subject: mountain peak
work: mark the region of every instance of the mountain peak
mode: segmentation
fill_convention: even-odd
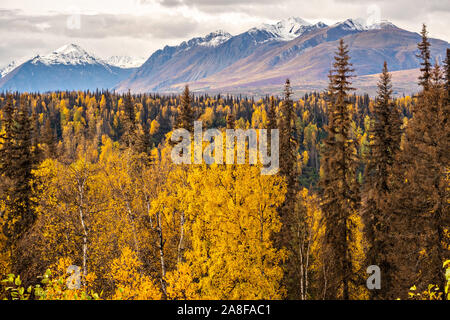
[[[250,33],[254,33],[260,31],[266,32],[272,35],[272,39],[277,40],[284,41],[288,41],[296,38],[300,36],[307,31],[318,28],[326,27],[326,25],[322,23],[318,23],[314,25],[307,21],[301,18],[297,17],[290,17],[280,21],[273,25],[269,24],[264,24],[259,27],[253,28],[249,30]]]
[[[339,26],[346,30],[364,31],[382,29],[388,27],[395,27],[395,25],[390,22],[385,20],[375,23],[371,24],[367,24],[367,20],[362,18],[358,18],[354,19],[350,18],[342,22],[338,22],[333,26]]]
[[[187,41],[181,42],[180,47],[184,50],[197,46],[216,47],[230,39],[233,36],[231,34],[223,30],[220,29],[210,33],[203,37],[197,37],[193,38],[186,42]]]
[[[223,30],[219,29],[207,35],[202,39],[204,40],[201,44],[201,45],[210,46],[217,46],[231,38],[232,36],[231,34]]]
[[[394,24],[386,20],[382,20],[382,21],[373,24],[369,26],[369,29],[376,29],[393,28],[397,28]]]
[[[291,17],[284,19],[278,22],[277,23],[276,25],[281,27],[302,26],[309,26],[313,25],[309,22],[301,18],[291,16]]]
[[[220,29],[219,29],[215,31],[210,33],[206,36],[205,37],[211,36],[213,37],[222,36],[231,37],[232,35],[224,30]]]
[[[64,54],[75,53],[85,53],[86,51],[78,45],[71,43],[72,44],[67,44],[55,50],[54,53]]]
[[[67,44],[46,55],[42,56],[38,56],[32,60],[32,63],[35,64],[39,62],[48,65],[62,64],[67,65],[73,65],[96,64],[104,64],[104,62],[100,59],[91,54],[90,54],[78,45],[74,44]]]

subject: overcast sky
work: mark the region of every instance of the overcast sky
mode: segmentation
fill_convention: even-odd
[[[329,24],[349,18],[363,18],[368,21],[387,20],[402,28],[412,31],[420,31],[422,21],[427,23],[431,37],[450,41],[450,0],[378,0],[366,1],[344,0],[317,0],[311,1],[289,0],[96,0],[0,0],[0,67],[17,58],[39,54],[45,54],[67,43],[76,43],[99,56],[124,55],[148,57],[156,50],[168,45],[175,45],[196,36],[202,36],[220,28],[233,34],[238,34],[263,23],[273,23],[291,16],[300,17],[311,22],[322,21]]]

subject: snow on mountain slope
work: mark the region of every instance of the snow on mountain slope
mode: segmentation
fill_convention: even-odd
[[[21,64],[13,63],[0,71],[6,75],[0,78],[0,90],[38,91],[107,88],[123,91],[144,92],[168,92],[177,91],[186,83],[192,84],[194,90],[250,86],[279,85],[288,77],[295,79],[301,74],[302,81],[317,80],[326,81],[326,76],[339,39],[344,38],[348,44],[352,60],[359,76],[378,73],[380,65],[386,60],[391,70],[396,71],[418,68],[418,61],[415,53],[420,36],[416,33],[403,30],[386,21],[370,24],[362,19],[350,19],[328,26],[321,22],[313,24],[300,18],[291,17],[273,24],[264,24],[234,36],[222,30],[216,31],[202,37],[196,37],[174,46],[167,46],[154,52],[146,61],[124,56],[116,56],[105,59],[101,59],[74,44],[64,46],[47,55],[38,56]],[[433,40],[432,56],[439,58],[448,46],[448,42]]]
[[[388,62],[390,72],[397,72],[420,68],[420,62],[416,55],[417,44],[421,39],[418,33],[401,29],[386,21],[378,25],[364,26],[364,30],[359,31],[354,28],[347,30],[343,29],[343,23],[306,34],[284,44],[280,47],[274,47],[263,55],[255,53],[208,77],[189,83],[191,90],[227,93],[239,93],[260,92],[269,94],[278,93],[286,78],[290,78],[291,82],[308,90],[325,89],[328,81],[327,76],[340,39],[343,38],[347,45],[355,73],[359,77],[363,77],[381,72],[384,61]],[[435,57],[441,62],[445,57],[445,51],[449,46],[448,42],[436,39],[430,39],[432,61]],[[399,91],[403,88],[415,88],[416,77],[411,77],[409,84],[404,76],[401,87],[397,87],[399,92],[410,93],[414,91]],[[375,80],[370,83],[371,92],[376,91],[376,78],[367,79],[366,83],[361,83],[367,88],[370,79]],[[173,86],[165,91],[180,91],[186,83],[181,83],[177,86]]]
[[[11,62],[7,65],[1,68],[0,69],[0,78],[4,77],[13,70],[20,65],[29,60],[29,58],[24,58],[16,60],[15,60]]]
[[[225,31],[221,30],[217,30],[217,31],[209,33],[209,34],[203,37],[198,37],[191,39],[192,40],[182,42],[179,47],[183,49],[183,50],[187,50],[193,47],[198,46],[212,47],[216,47],[232,38],[232,35]]]
[[[95,64],[99,64],[106,65],[106,62],[99,58],[89,53],[79,46],[75,44],[67,44],[57,49],[48,55],[40,56],[39,55],[32,60],[33,64],[41,63],[48,66],[61,64],[64,65],[78,65]]]
[[[306,32],[314,29],[327,27],[324,23],[320,22],[314,25],[307,21],[303,19],[295,17],[290,17],[290,18],[280,21],[273,25],[269,24],[264,24],[259,27],[253,28],[248,31],[251,33],[262,32],[266,32],[272,36],[270,40],[285,41],[289,41],[294,39],[300,36]]]
[[[101,59],[89,53],[79,46],[74,44],[68,44],[56,50],[49,54],[41,56],[39,55],[15,67],[9,72],[4,77],[0,78],[0,90],[14,91],[43,92],[61,90],[84,90],[107,89],[112,87],[129,76],[136,69],[128,68],[121,68],[113,66]]]
[[[186,81],[193,81],[204,78],[225,68],[239,60],[257,51],[263,51],[267,48],[273,45],[280,45],[283,41],[268,41],[274,38],[274,35],[265,30],[257,30],[252,33],[250,31],[234,36],[222,30],[218,30],[203,37],[197,37],[183,42],[176,46],[166,46],[162,49],[155,51],[143,65],[128,79],[118,85],[115,89],[120,91],[129,89],[136,90],[144,90],[155,91],[179,82]]]
[[[387,21],[383,21],[369,25],[367,24],[365,19],[361,18],[358,18],[354,19],[348,19],[342,22],[338,22],[331,27],[336,27],[340,26],[343,30],[358,31],[362,31],[375,30],[384,28],[389,27],[395,27],[393,24]]]
[[[216,47],[230,39],[232,35],[225,31],[221,30],[216,31],[209,34],[205,37],[202,39],[204,40],[200,45],[212,47]]]
[[[105,59],[105,62],[109,64],[110,65],[122,68],[137,68],[141,66],[146,60],[146,58],[142,57],[121,56],[112,56]]]
[[[19,66],[28,61],[35,65],[39,63],[49,66],[54,65],[80,65],[95,64],[108,65],[108,63],[99,58],[94,55],[89,53],[79,46],[75,44],[67,44],[55,50],[51,53],[43,56],[39,55],[31,57],[26,57],[19,59],[13,61],[6,66],[0,69],[0,78],[4,77]]]

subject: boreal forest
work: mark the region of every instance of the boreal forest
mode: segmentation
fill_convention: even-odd
[[[418,48],[421,63],[420,92],[395,97],[388,63],[378,67],[381,73],[377,96],[357,95],[352,85],[354,73],[347,44],[341,40],[330,69],[328,90],[295,96],[288,78],[279,96],[253,97],[249,96],[193,94],[187,86],[181,95],[119,93],[112,91],[66,91],[39,93],[2,92],[0,99],[0,299],[88,299],[152,300],[167,299],[298,299],[388,299],[443,300],[449,298],[450,266],[450,214],[449,210],[450,148],[450,49],[442,53],[447,59],[442,63],[430,59],[430,45],[425,25]],[[203,122],[203,129],[279,129],[279,172],[274,175],[260,175],[260,164],[173,164],[171,135],[177,127],[193,132],[193,122]],[[377,266],[381,274],[381,288],[370,290],[367,285],[368,266]]]

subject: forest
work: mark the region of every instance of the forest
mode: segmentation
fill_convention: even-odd
[[[388,64],[381,65],[377,96],[357,95],[352,87],[354,72],[346,44],[341,40],[330,69],[328,89],[294,99],[290,81],[286,80],[282,96],[258,98],[243,96],[192,94],[187,85],[182,95],[137,94],[103,91],[32,93],[2,92],[0,99],[0,298],[16,300],[89,299],[138,300],[234,300],[287,299],[294,300],[375,299],[447,300],[450,296],[450,215],[449,211],[450,147],[450,49],[442,53],[447,59],[441,64],[431,61],[429,38],[424,24],[418,49],[421,62],[420,93],[394,97]],[[203,129],[278,129],[280,137],[280,167],[277,175],[260,175],[260,165],[174,164],[170,156],[173,145],[170,138],[174,129],[183,128],[191,132],[195,120],[202,120]],[[378,266],[381,271],[381,287],[370,291],[366,284],[368,266]]]

